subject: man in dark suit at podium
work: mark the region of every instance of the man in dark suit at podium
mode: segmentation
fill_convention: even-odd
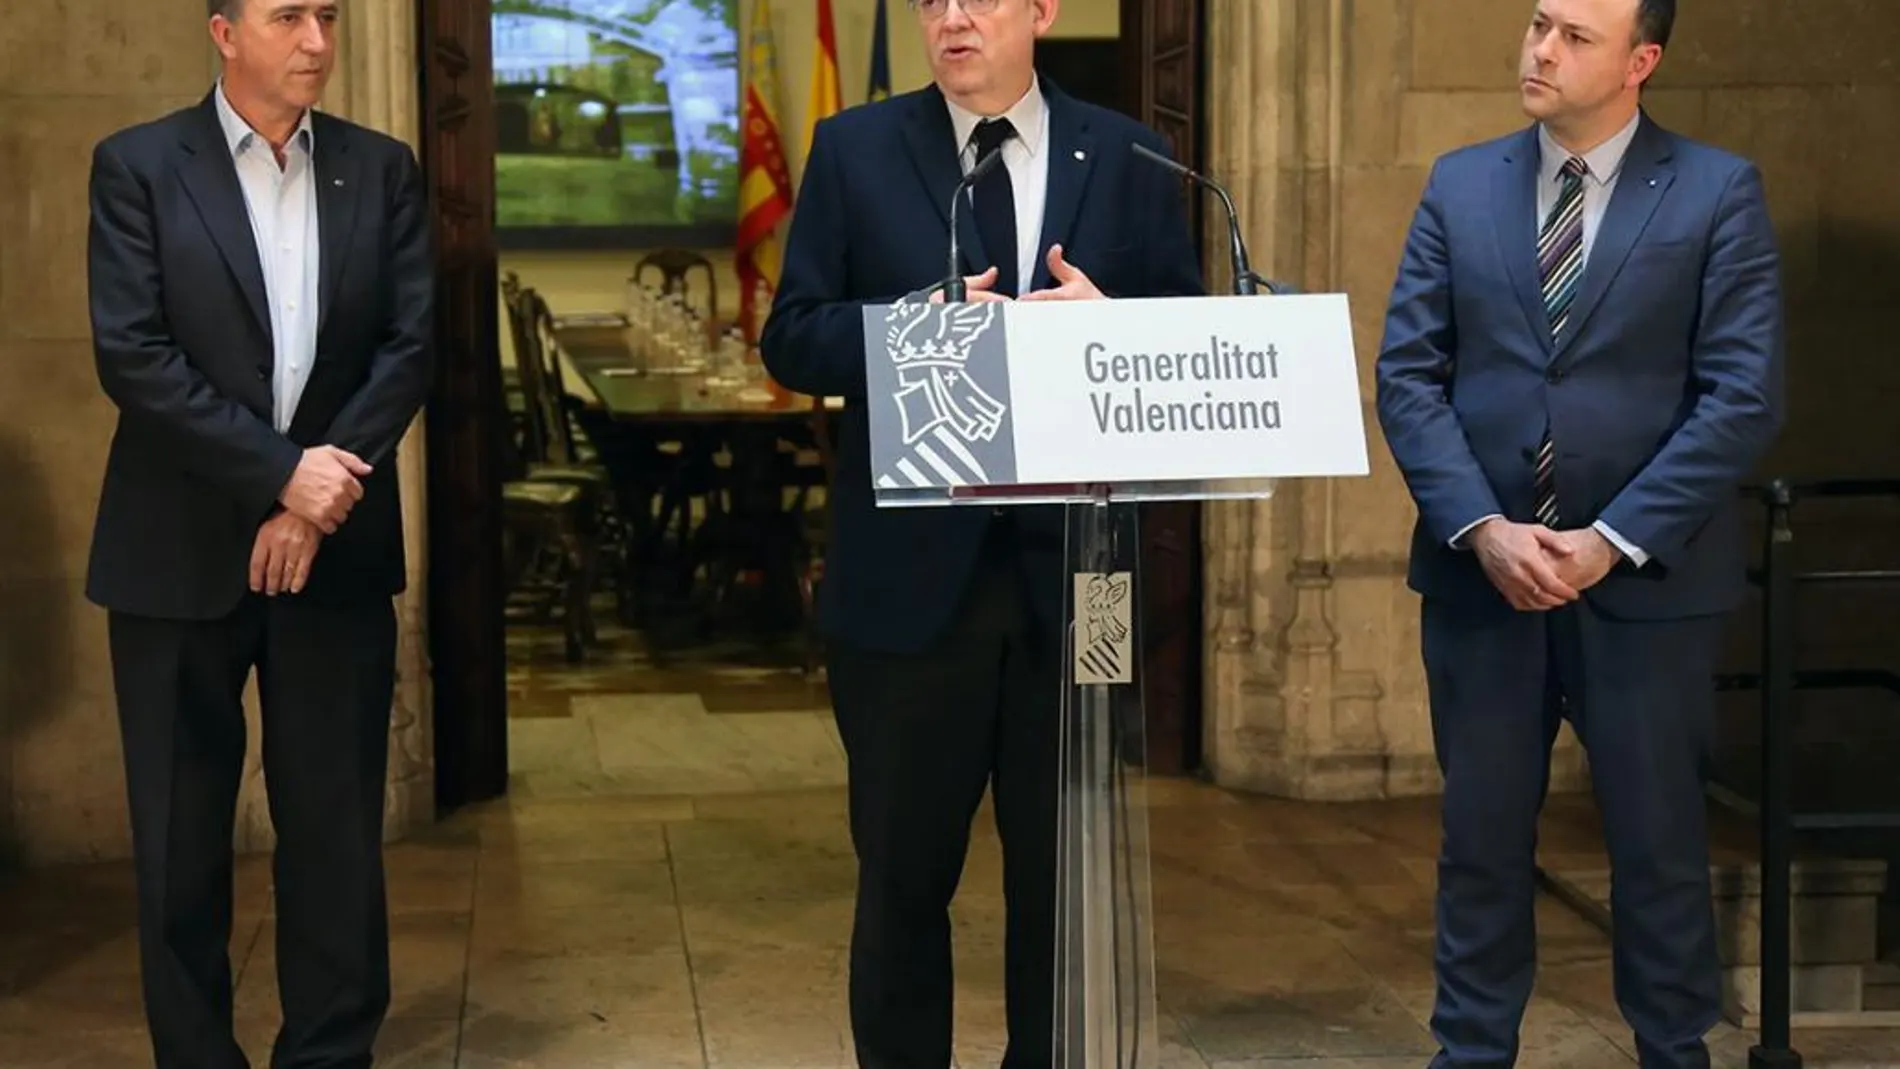
[[[1436,1069],[1510,1067],[1535,970],[1534,852],[1552,745],[1565,715],[1586,747],[1612,868],[1616,993],[1645,1069],[1707,1069],[1704,1033],[1718,1019],[1720,971],[1712,912],[1703,780],[1713,728],[1713,683],[1723,616],[1741,600],[1745,578],[1736,492],[1782,421],[1782,320],[1777,248],[1756,166],[1662,129],[1640,109],[1640,90],[1659,62],[1673,22],[1674,0],[1540,0],[1525,37],[1520,71],[1523,107],[1537,122],[1519,133],[1445,155],[1431,173],[1396,277],[1377,372],[1380,421],[1418,507],[1409,583],[1423,595],[1422,640],[1437,755],[1445,777],[1437,920]]]
[[[948,906],[959,884],[975,810],[991,784],[1005,863],[1008,1067],[1047,1066],[1051,1055],[1063,554],[1061,506],[877,508],[870,475],[861,307],[916,294],[944,280],[952,190],[981,157],[1000,147],[1002,160],[977,181],[959,215],[971,301],[1198,295],[1203,286],[1177,180],[1131,151],[1133,141],[1165,154],[1160,136],[1126,117],[1074,100],[1035,76],[1034,43],[1057,18],[1058,0],[912,0],[935,79],[931,87],[840,113],[818,124],[799,193],[779,291],[762,335],[763,360],[776,379],[794,391],[846,398],[837,452],[830,548],[819,603],[837,723],[849,757],[851,829],[860,867],[849,994],[859,1063],[868,1068],[947,1065],[951,1055],[952,969]]]
[[[336,1],[211,0],[210,31],[222,57],[222,78],[198,104],[109,135],[94,150],[90,183],[89,300],[98,377],[118,412],[93,533],[87,595],[105,608],[126,769],[139,901],[139,948],[146,1012],[158,1066],[228,1067],[246,1064],[233,1032],[231,964],[233,826],[247,744],[242,692],[255,667],[270,815],[277,837],[273,871],[282,1023],[272,1065],[367,1066],[391,994],[381,830],[397,637],[393,601],[406,576],[395,448],[425,399],[430,379],[434,277],[426,194],[414,155],[394,139],[314,110],[335,59]]]

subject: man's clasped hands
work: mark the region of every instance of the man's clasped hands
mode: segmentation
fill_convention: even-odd
[[[308,448],[278,498],[279,508],[258,530],[250,563],[250,590],[271,595],[302,592],[323,536],[336,533],[363,494],[362,479],[370,474],[372,467],[350,452],[328,445]]]
[[[1594,527],[1560,531],[1535,523],[1514,523],[1500,517],[1485,520],[1466,535],[1466,544],[1475,552],[1488,578],[1514,608],[1525,611],[1548,610],[1575,601],[1582,592],[1602,580],[1621,557],[1620,551]]]

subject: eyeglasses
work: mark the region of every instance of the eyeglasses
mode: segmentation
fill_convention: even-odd
[[[941,18],[947,13],[951,0],[909,0],[910,7],[926,18],[932,19]],[[993,12],[998,4],[998,0],[958,0],[959,5],[967,15],[981,15]]]

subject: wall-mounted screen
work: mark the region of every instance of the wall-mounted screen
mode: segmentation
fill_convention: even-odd
[[[660,246],[712,247],[731,243],[736,232],[739,140],[739,85],[736,0],[491,0],[495,89],[497,239],[506,248],[640,248]]]

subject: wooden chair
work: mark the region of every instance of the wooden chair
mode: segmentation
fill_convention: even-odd
[[[504,435],[504,480],[502,488],[505,564],[509,589],[529,601],[534,618],[545,621],[556,603],[561,603],[567,660],[578,662],[598,639],[590,601],[597,578],[603,528],[601,503],[608,489],[602,473],[590,473],[585,465],[546,461],[550,442],[562,437],[555,428],[565,426],[565,417],[551,421],[543,352],[524,328],[523,304],[540,298],[533,291],[504,282],[508,316],[514,335],[523,414],[521,433]],[[571,434],[558,452],[563,456],[571,455]]]
[[[524,432],[526,418],[524,397],[518,368],[503,368],[503,389],[507,410],[508,425],[512,434],[520,435]],[[500,282],[500,289],[505,307],[512,309],[522,288],[518,274],[512,270],[503,272]]]
[[[624,560],[631,525],[623,507],[638,508],[638,502],[622,502],[611,470],[602,463],[597,444],[578,428],[581,402],[568,393],[555,334],[555,320],[543,296],[532,288],[524,288],[509,309],[516,336],[517,364],[523,368],[530,427],[526,474],[537,480],[582,486],[604,556],[617,561]],[[614,587],[617,600],[627,597],[625,586],[617,580]]]
[[[815,601],[817,585],[822,582],[831,524],[835,464],[831,417],[824,398],[813,398],[810,424],[822,474],[823,500],[821,504],[807,507],[803,514],[804,523],[798,580],[803,618],[805,645],[803,671],[808,677],[816,673],[822,663],[823,645],[818,625]]]
[[[505,480],[502,489],[505,575],[508,589],[530,598],[536,619],[545,622],[555,601],[562,602],[565,657],[570,663],[584,660],[586,648],[597,640],[589,602],[599,549],[590,521],[592,515],[581,487],[526,479]],[[550,571],[539,566],[548,554],[554,554],[560,565]]]

